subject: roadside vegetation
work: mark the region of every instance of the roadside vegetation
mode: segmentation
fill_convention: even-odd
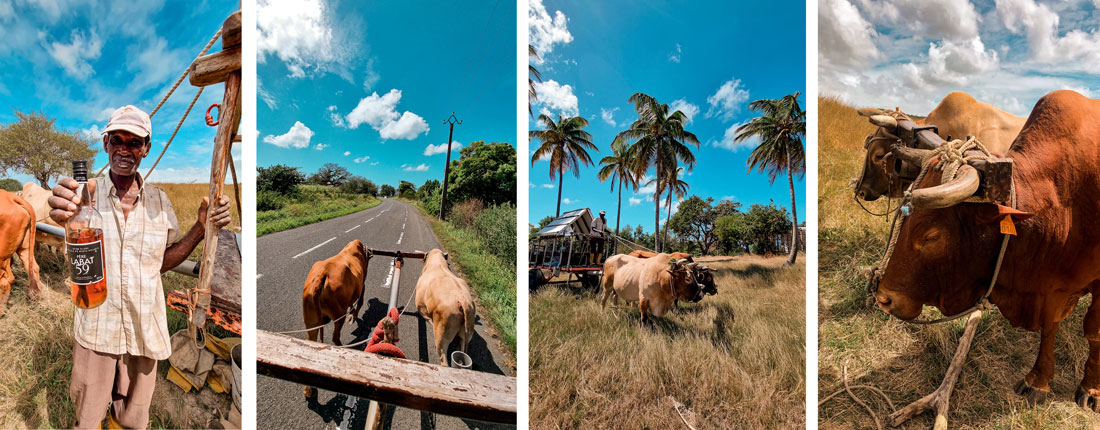
[[[601,309],[595,291],[578,287],[544,288],[530,298],[530,388],[532,428],[682,428],[682,423],[671,401],[675,398],[698,416],[697,428],[805,428],[805,258],[801,255],[794,265],[785,265],[785,255],[771,258],[745,256],[741,257],[702,257],[698,260],[714,269],[719,292],[696,303],[680,302],[679,308],[643,326],[637,306]]]
[[[73,308],[67,284],[63,256],[53,254],[42,245],[37,245],[35,253],[40,269],[42,295],[39,301],[31,302],[27,297],[28,278],[22,264],[13,265],[16,278],[7,314],[0,320],[0,339],[5,339],[5,347],[0,349],[0,362],[7,363],[0,368],[0,428],[70,428],[75,420],[75,411],[69,396],[69,384],[72,365],[73,331]],[[216,423],[216,414],[228,414],[231,400],[228,394],[215,394],[207,387],[200,393],[186,394],[165,379],[169,366],[168,360],[158,363],[158,380],[152,403],[150,428],[209,428]],[[187,229],[195,222],[199,203],[209,190],[207,184],[156,184],[165,190],[173,204],[181,229]],[[198,279],[170,272],[162,276],[164,292],[195,287]],[[169,308],[167,312],[169,333],[173,333],[186,327],[185,315]],[[212,335],[223,338],[238,336],[212,324],[207,328]],[[240,232],[240,224],[235,203],[232,199],[232,222],[227,228]],[[194,261],[201,258],[202,244],[188,257]],[[226,186],[226,194],[232,196],[231,188]]]
[[[352,176],[345,168],[331,163],[320,168],[318,172],[308,178],[295,167],[280,165],[257,169],[256,219],[258,236],[294,228],[372,208],[382,202],[377,198],[379,190],[374,183],[364,178]]]
[[[854,201],[848,182],[860,174],[864,158],[861,149],[865,137],[875,129],[851,107],[828,98],[819,100],[819,310],[819,398],[823,398],[844,388],[843,372],[846,366],[848,385],[867,385],[879,388],[900,408],[934,391],[940,385],[963,330],[963,320],[930,326],[915,326],[890,317],[870,304],[860,267],[873,265],[883,252],[889,227],[887,220],[867,214]],[[948,420],[952,428],[969,429],[1032,428],[1043,429],[1100,427],[1100,416],[1075,407],[1072,396],[1081,377],[1088,348],[1082,334],[1082,320],[1089,303],[1082,300],[1073,314],[1063,322],[1055,342],[1056,372],[1051,383],[1053,394],[1049,402],[1031,407],[1011,390],[1032,367],[1039,342],[1038,334],[1014,328],[995,310],[984,314],[965,365],[952,394]],[[865,410],[845,394],[840,394],[819,408],[821,429],[874,428],[874,422]],[[888,405],[878,396],[866,390],[854,390],[884,421],[891,412]],[[932,428],[934,415],[926,413],[908,421],[902,429]],[[884,212],[886,202],[865,203],[871,211]]]

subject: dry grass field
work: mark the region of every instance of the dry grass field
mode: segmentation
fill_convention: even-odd
[[[26,296],[27,276],[21,264],[16,264],[16,280],[7,314],[0,319],[0,338],[5,342],[0,351],[0,423],[0,428],[22,429],[31,428],[68,428],[73,425],[74,409],[69,397],[69,386],[73,337],[73,309],[65,278],[63,257],[53,255],[41,245],[36,250],[42,282],[43,296],[38,302],[31,302]],[[159,378],[151,412],[150,428],[208,428],[214,424],[210,421],[217,413],[226,414],[230,405],[229,395],[215,395],[207,388],[199,395],[187,395],[165,379],[169,363],[165,360],[158,364]],[[157,184],[165,190],[173,204],[182,229],[188,228],[196,220],[199,203],[208,190],[206,184]],[[195,285],[196,279],[169,272],[163,278],[165,291],[187,288]],[[185,327],[184,315],[169,308],[168,313],[169,332],[174,332]],[[233,220],[229,228],[239,232],[240,222],[233,202]],[[201,245],[190,258],[196,261],[201,255]],[[229,333],[219,329],[211,332],[217,336],[225,336]],[[232,200],[232,193],[228,187],[226,191]]]
[[[696,303],[680,303],[680,308],[643,326],[636,307],[601,310],[595,290],[583,290],[577,282],[566,286],[547,286],[530,297],[530,422],[532,428],[685,428],[670,399],[680,401],[697,415],[699,428],[805,428],[805,261],[801,256],[794,266],[782,267],[786,257],[741,257],[707,257],[698,259],[715,269],[719,293]]]
[[[874,128],[851,107],[825,98],[819,101],[820,166],[819,171],[819,398],[843,388],[842,373],[847,365],[849,384],[880,387],[899,409],[933,391],[941,382],[962,332],[963,320],[931,326],[918,326],[899,321],[869,305],[859,267],[874,264],[883,249],[889,227],[885,219],[868,215],[858,207],[847,184],[860,173],[863,158],[862,143]],[[1052,401],[1031,407],[1011,391],[1033,365],[1039,342],[1038,334],[1015,329],[995,310],[984,314],[967,361],[952,395],[948,420],[952,429],[1052,429],[1100,427],[1100,416],[1075,407],[1072,395],[1082,375],[1087,346],[1081,335],[1083,314],[1089,303],[1086,297],[1072,316],[1063,322],[1056,343],[1056,374],[1051,383],[1053,391]],[[819,408],[820,429],[874,428],[874,423],[866,411],[843,393]],[[889,414],[889,405],[867,390],[854,390],[884,421]],[[921,429],[932,427],[934,417],[928,412],[907,422],[902,429]],[[885,202],[872,202],[867,207],[877,212],[885,211]]]

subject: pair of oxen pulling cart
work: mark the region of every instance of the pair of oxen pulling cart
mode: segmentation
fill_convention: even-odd
[[[853,181],[857,199],[875,200],[880,193],[901,200],[880,216],[893,217],[886,248],[876,266],[867,269],[869,301],[903,321],[927,325],[967,317],[963,334],[943,382],[934,392],[889,415],[889,424],[896,426],[927,410],[935,410],[935,429],[946,429],[949,399],[972,343],[983,311],[996,307],[1013,326],[1040,332],[1039,354],[1034,367],[1013,390],[1031,403],[1048,399],[1054,363],[1053,342],[1060,322],[1072,312],[1081,296],[1100,293],[1100,228],[1095,221],[1100,214],[1100,129],[1095,121],[1100,112],[1100,102],[1070,91],[1057,91],[1041,98],[1004,154],[992,154],[978,138],[942,139],[935,126],[921,126],[898,110],[860,109],[878,129],[866,142],[866,159],[861,175]],[[1100,411],[1100,303],[1094,298],[1083,323],[1090,350],[1084,377],[1074,397],[1077,404],[1090,411]],[[924,305],[937,306],[946,317],[930,320],[920,318]],[[845,379],[845,391],[881,423],[871,410],[852,393]],[[990,126],[974,120],[974,129]],[[1017,246],[1009,248],[1010,237]]]

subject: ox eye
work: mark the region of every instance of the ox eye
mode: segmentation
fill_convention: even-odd
[[[937,231],[932,231],[925,236],[924,240],[925,244],[932,243],[939,240],[942,236],[941,232]]]

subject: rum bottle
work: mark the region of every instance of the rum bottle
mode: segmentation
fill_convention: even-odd
[[[94,208],[91,195],[87,187],[88,173],[86,160],[73,161],[73,176],[79,185],[78,189],[82,196],[80,204],[75,213],[66,223],[66,255],[72,300],[75,306],[85,309],[95,308],[103,303],[107,296],[107,287],[103,258],[103,218]]]

